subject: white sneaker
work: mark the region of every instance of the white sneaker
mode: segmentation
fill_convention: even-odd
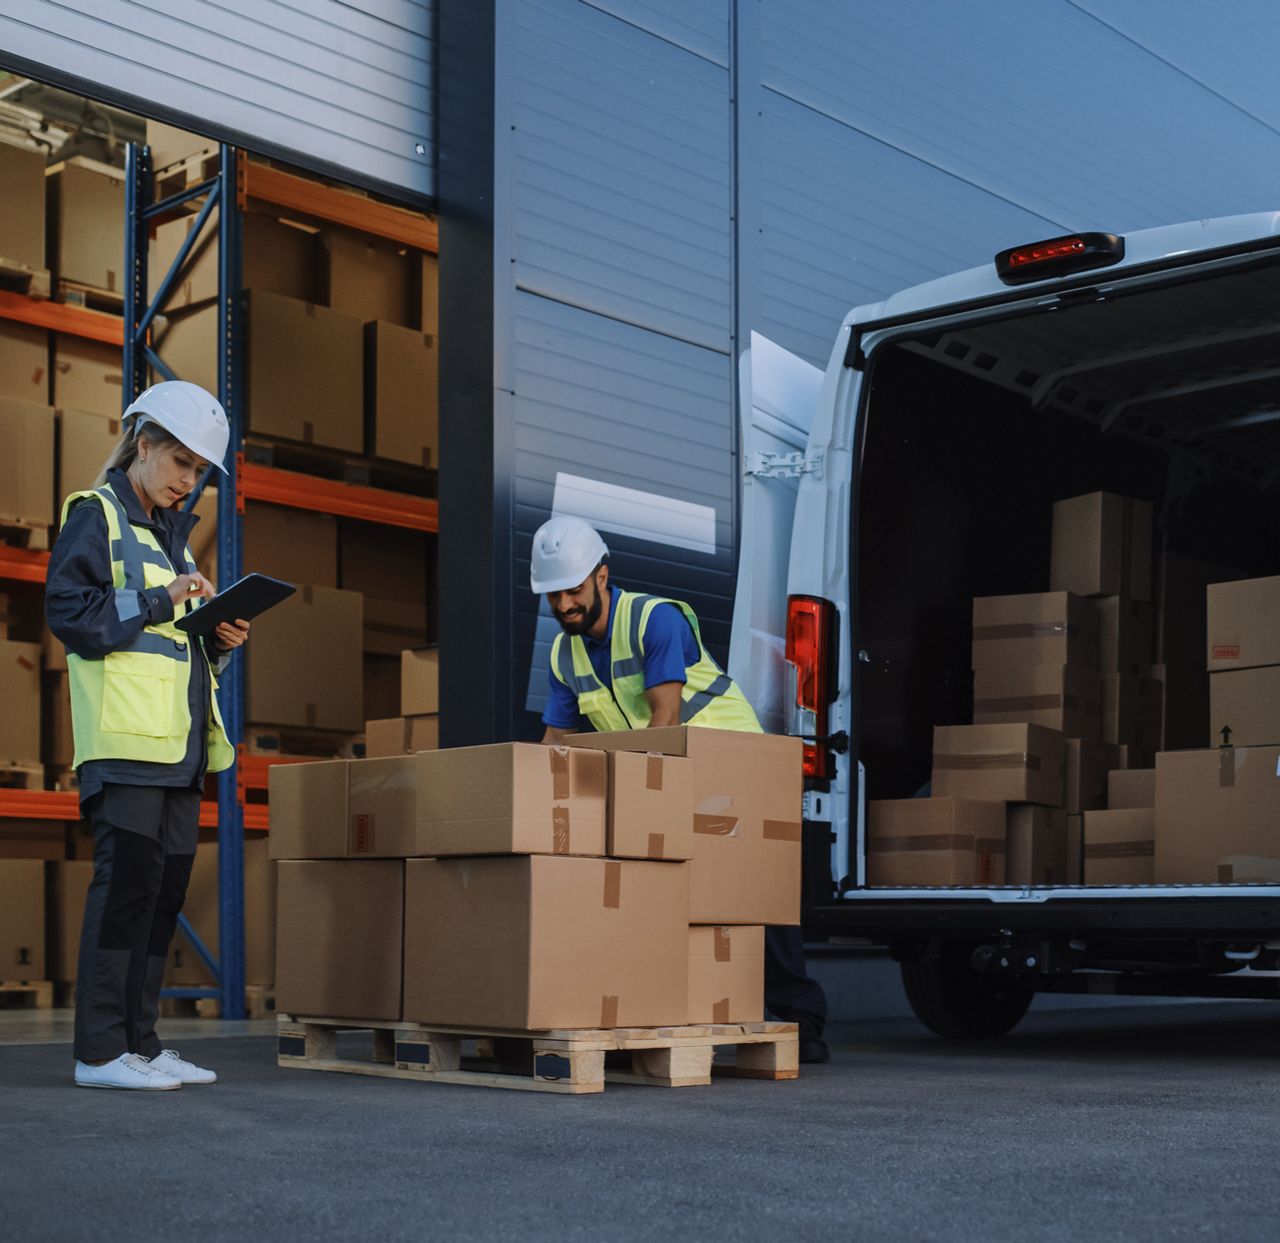
[[[165,1048],[161,1053],[151,1060],[150,1065],[157,1070],[176,1079],[183,1084],[211,1084],[217,1082],[217,1076],[214,1071],[200,1067],[181,1058],[177,1051]]]
[[[93,1065],[80,1061],[76,1062],[74,1076],[75,1086],[136,1090],[172,1090],[182,1087],[182,1080],[153,1066],[145,1057],[131,1053],[124,1053],[114,1060],[101,1065]]]

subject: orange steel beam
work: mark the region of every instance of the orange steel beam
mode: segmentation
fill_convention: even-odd
[[[253,199],[388,239],[428,253],[439,254],[437,223],[422,214],[396,207],[341,189],[335,188],[246,159],[242,155],[238,163],[238,197],[241,210],[245,208],[247,199]]]
[[[3,788],[0,792],[0,817],[71,822],[80,820],[78,792],[27,790]]]
[[[36,551],[0,544],[0,579],[34,582],[40,583],[45,581],[50,554],[46,551]]]
[[[102,342],[123,348],[123,322],[121,317],[53,301],[35,299],[9,291],[0,290],[0,317],[35,326]]]
[[[238,479],[240,491],[244,499],[261,501],[334,515],[428,532],[438,532],[438,501],[376,488],[348,484],[252,463],[244,462],[239,467]]]

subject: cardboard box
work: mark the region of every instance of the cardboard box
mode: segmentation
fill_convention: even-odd
[[[13,817],[0,818],[0,859],[56,861],[67,857],[67,843],[64,833],[60,831],[65,826],[42,819],[25,819]]]
[[[1154,767],[1147,769],[1117,770],[1108,773],[1107,798],[1107,808],[1115,810],[1155,808],[1155,789],[1156,775]]]
[[[1100,642],[1099,652],[1100,672],[1149,675],[1152,662],[1154,628],[1153,607],[1150,602],[1119,596],[1102,596],[1095,601],[1098,613]]]
[[[1036,803],[1043,806],[1062,807],[1065,793],[1065,741],[1060,733],[1032,723],[935,727],[932,784],[933,797]]]
[[[365,409],[367,440],[373,455],[433,469],[439,468],[438,385],[438,337],[394,324],[374,322],[365,325]]]
[[[439,256],[418,252],[413,255],[412,263],[414,278],[411,291],[413,295],[412,322],[421,332],[437,334],[439,326]]]
[[[0,702],[5,706],[0,715],[0,764],[12,763],[22,766],[36,766],[40,764],[41,736],[40,645],[5,640],[0,642]]]
[[[40,151],[21,148],[7,143],[0,143],[0,185],[3,189],[3,208],[0,212],[0,257],[36,270],[46,269],[45,154]]]
[[[1067,738],[1096,741],[1100,738],[1102,709],[1100,677],[1097,673],[1066,666],[1039,666],[1035,667],[1000,669],[978,669],[974,675],[973,724],[990,724],[1029,722],[1059,731]]]
[[[42,697],[41,716],[43,733],[41,748],[41,762],[54,769],[70,769],[74,759],[74,742],[71,719],[71,710],[68,673],[64,671],[46,671],[41,678]]]
[[[1128,744],[1135,754],[1128,767],[1147,767],[1156,752],[1160,738],[1162,695],[1160,684],[1151,679],[1127,674],[1103,674],[1102,679],[1102,740],[1115,744]]]
[[[364,594],[364,610],[363,651],[368,655],[398,658],[403,650],[419,648],[428,641],[429,616],[426,604],[415,604]],[[390,706],[393,713],[400,707],[397,665],[397,684],[395,696]]]
[[[868,886],[888,887],[1000,885],[1004,883],[1006,844],[1005,806],[1001,802],[934,797],[930,798],[875,801],[868,804]]]
[[[1005,883],[1010,885],[1043,886],[1069,883],[1066,811],[1027,804],[1012,804],[1007,806],[1006,864]]]
[[[439,749],[439,717],[435,714],[365,721],[365,758],[378,758],[412,754],[421,751]]]
[[[158,326],[153,334],[153,348],[178,378],[198,385],[215,394],[219,387],[217,335],[218,319],[216,304],[206,302],[187,308],[175,308],[166,313],[164,324]],[[151,383],[161,382],[165,377],[153,369]]]
[[[119,419],[122,412],[123,374],[123,355],[120,347],[55,332],[52,396],[53,405]],[[179,373],[180,378],[191,379],[199,383],[200,379]],[[211,355],[209,366],[212,373],[213,359]],[[212,392],[216,391],[216,376]]]
[[[243,567],[245,574],[254,571],[295,583],[330,588],[338,588],[338,523],[332,516],[284,506],[247,502],[243,522]]]
[[[603,856],[606,852],[607,758],[595,752],[530,743],[502,743],[489,745],[420,752],[412,755],[352,761],[349,772],[349,809],[354,853],[429,856],[500,854],[564,854]]]
[[[1098,667],[1099,630],[1096,609],[1092,602],[1064,592],[976,598],[973,603],[973,632],[972,663],[975,670],[1071,665],[1082,670],[1096,671]]]
[[[608,797],[606,853],[612,857],[684,860],[692,858],[694,846],[693,818],[694,796],[693,763],[687,758],[635,752],[613,752],[608,755]]]
[[[331,861],[300,860],[280,862],[277,869],[277,950],[275,980],[277,1012],[293,1015],[393,1021],[401,1018],[404,915],[404,863],[399,860],[359,860]]]
[[[694,837],[690,887],[690,914],[685,923],[795,925],[800,916],[802,815],[802,745],[797,738],[692,727],[670,727],[572,736],[570,746],[688,756],[694,763]]]
[[[1160,884],[1212,884],[1217,882],[1219,864],[1226,858],[1237,856],[1273,860],[1280,859],[1280,779],[1277,775],[1280,747],[1256,747],[1160,753],[1156,758],[1156,819],[1154,880]]]
[[[439,713],[439,651],[437,647],[403,650],[401,658],[401,713],[406,716],[428,715]]]
[[[1239,570],[1166,551],[1158,558],[1156,590],[1156,660],[1162,664],[1204,670],[1207,641],[1206,597],[1209,584],[1243,579],[1247,576]]]
[[[1207,667],[1210,672],[1280,665],[1280,632],[1274,621],[1280,613],[1280,576],[1214,584],[1207,587],[1207,630],[1208,640]]]
[[[58,279],[105,291],[122,292],[124,288],[124,246],[125,230],[124,175],[122,171],[108,172],[106,166],[65,162],[46,169],[49,245],[53,268]]]
[[[247,407],[250,426],[254,432],[357,452],[363,452],[363,347],[362,322],[356,317],[336,310],[256,289],[247,294]]]
[[[65,646],[53,636],[51,631],[46,624],[43,629],[41,646],[43,667],[47,670],[67,671],[66,651]]]
[[[359,732],[364,721],[360,643],[363,621],[363,601],[358,594],[325,587],[305,585],[294,595],[253,622],[253,641],[246,647],[248,719],[254,723]]]
[[[58,429],[57,483],[55,494],[60,500],[72,492],[93,488],[103,467],[119,441],[121,434],[121,422],[119,414],[110,415],[64,408],[57,411]]]
[[[269,850],[271,859],[340,858],[366,853],[354,849],[348,803],[350,760],[333,760],[307,763],[271,765],[268,774],[268,797],[270,812]]]
[[[1218,864],[1217,879],[1220,884],[1237,884],[1280,883],[1280,858],[1266,858],[1238,855],[1223,857]]]
[[[364,683],[365,708],[367,717],[378,720],[396,719],[400,712],[401,664],[398,652],[394,657],[366,652],[362,660]]]
[[[74,983],[77,977],[79,946],[87,895],[93,874],[93,861],[62,860],[46,865],[47,896],[48,960],[49,978],[60,983]]]
[[[1089,811],[1084,816],[1084,884],[1089,885],[1141,885],[1153,883],[1156,828],[1156,812],[1152,809]]]
[[[36,528],[50,526],[53,522],[54,411],[47,406],[0,397],[0,443],[5,449],[0,455],[0,522]]]
[[[1280,744],[1280,665],[1212,673],[1208,675],[1210,695],[1209,739],[1216,744],[1243,747]]]
[[[404,1012],[407,1021],[526,1030],[684,1024],[687,1017],[689,957],[689,864],[559,857],[541,855],[512,858],[414,859],[406,862]]]
[[[45,405],[49,399],[49,335],[46,330],[11,321],[0,320],[0,397],[11,397],[21,401]],[[6,257],[0,250],[0,258]]]
[[[0,981],[21,982],[47,979],[45,948],[45,863],[34,859],[0,859]]]
[[[153,171],[158,172],[174,164],[184,162],[194,156],[218,155],[220,147],[216,141],[148,118],[146,122],[146,143],[150,150]]]
[[[1086,810],[1106,808],[1108,773],[1121,767],[1120,748],[1112,744],[1097,742],[1085,742],[1078,739],[1067,739],[1064,746],[1065,756],[1065,781],[1064,808],[1068,815],[1077,815]]]
[[[1152,599],[1152,538],[1153,516],[1151,503],[1109,493],[1097,492],[1056,502],[1053,508],[1050,584],[1053,591],[1069,591],[1081,596],[1127,596],[1144,602]]]
[[[1084,814],[1068,814],[1066,818],[1066,855],[1067,885],[1079,885],[1083,883],[1083,826]]]
[[[340,525],[340,583],[344,589],[362,592],[365,598],[364,651],[399,657],[403,650],[422,647],[427,641],[428,599],[427,568],[431,549],[424,533],[344,520]]]
[[[1203,749],[1209,742],[1205,726],[1210,714],[1209,683],[1210,676],[1198,664],[1194,666],[1154,665],[1151,677],[1160,684],[1161,708],[1161,722],[1159,750]]]
[[[274,984],[276,960],[276,865],[270,858],[267,833],[246,833],[244,841],[245,984],[268,986]],[[216,960],[219,956],[219,848],[215,832],[202,830],[182,913]],[[165,985],[211,986],[216,982],[180,927],[169,949]]]
[[[764,1018],[764,928],[760,926],[722,926],[693,926],[689,928],[689,970],[687,1020],[689,1024],[757,1022]]]
[[[414,322],[413,308],[417,299],[412,291],[417,266],[409,251],[392,242],[365,234],[339,228],[328,228],[320,235],[320,301],[329,307],[355,317],[361,322],[380,321],[408,327]]]

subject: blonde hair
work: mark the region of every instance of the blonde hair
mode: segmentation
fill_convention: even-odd
[[[128,470],[138,455],[140,441],[144,440],[157,450],[173,446],[181,446],[182,442],[154,421],[140,424],[134,424],[119,441],[100,470],[92,486],[96,488],[105,483],[109,472],[116,469]]]

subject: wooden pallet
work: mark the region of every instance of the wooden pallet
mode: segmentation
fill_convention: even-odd
[[[0,789],[44,790],[44,770],[42,765],[28,765],[9,763],[0,766]]]
[[[184,160],[169,165],[154,172],[155,201],[159,202],[217,176],[220,170],[220,152],[216,149],[195,153]]]
[[[433,497],[437,495],[437,472],[432,469],[327,447],[263,436],[259,433],[250,433],[244,444],[245,459],[252,463],[360,486],[375,487],[416,496]]]
[[[250,754],[312,759],[351,758],[363,755],[363,734],[353,734],[336,731],[306,729],[302,727],[283,727],[252,725],[245,727],[244,742]]]
[[[798,1077],[798,1030],[796,1024],[772,1023],[708,1025],[647,1029],[590,1029],[535,1032],[431,1026],[401,1022],[348,1020],[280,1015],[278,1021],[278,1066],[440,1083],[571,1094],[602,1093],[606,1082],[673,1087],[710,1085],[713,1073],[786,1081]],[[372,1061],[340,1056],[338,1033],[371,1030],[373,1041]],[[607,1053],[630,1055],[630,1068],[606,1068]],[[734,1061],[716,1063],[717,1048],[730,1047]]]
[[[0,519],[0,542],[31,551],[49,551],[49,526],[42,524],[28,524],[9,519]]]
[[[174,997],[161,997],[161,1015],[168,1018],[183,1017],[193,1017],[205,1019],[218,1019],[221,1015],[220,999],[210,997],[196,998]],[[273,987],[261,985],[245,985],[246,1018],[256,1020],[268,1018],[275,1012],[275,993]]]
[[[51,789],[58,792],[74,792],[78,790],[78,774],[74,768],[67,767],[50,769],[48,783]]]
[[[0,981],[0,1004],[8,1005],[14,1003],[36,1009],[51,1009],[53,1005],[53,983],[49,981]]]
[[[123,314],[124,291],[107,290],[66,279],[59,279],[56,284],[57,302],[116,315]]]
[[[0,257],[0,288],[36,299],[46,299],[50,297],[51,284],[49,270],[35,267]]]

